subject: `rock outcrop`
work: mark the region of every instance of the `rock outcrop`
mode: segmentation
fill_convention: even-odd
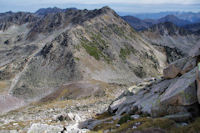
[[[119,116],[124,113],[135,114],[139,114],[148,115],[152,117],[161,117],[165,116],[174,119],[180,120],[181,115],[186,121],[186,116],[189,120],[193,116],[199,115],[198,93],[196,83],[196,74],[197,70],[196,63],[199,57],[195,56],[196,57],[186,57],[176,61],[169,65],[164,71],[164,78],[155,80],[152,84],[152,80],[148,80],[149,84],[141,87],[141,83],[134,87],[129,88],[129,93],[125,93],[117,99],[110,105],[108,111],[112,114],[116,114],[114,115]],[[145,82],[142,84],[146,84]]]
[[[196,66],[196,62],[197,62],[196,58],[189,57],[185,57],[185,58],[180,59],[176,61],[171,64],[165,69],[164,68],[163,74],[164,78],[168,78],[171,79],[177,77],[178,75],[182,75],[194,68]]]

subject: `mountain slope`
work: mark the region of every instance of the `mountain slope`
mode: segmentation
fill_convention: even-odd
[[[199,30],[200,32],[200,23],[196,23],[192,24],[189,24],[182,27],[184,28],[190,31],[190,32],[197,33],[198,33]]]
[[[166,58],[164,54],[155,49],[148,43],[110,8],[106,7],[101,9],[92,11],[84,10],[70,10],[66,12],[49,14],[34,21],[20,25],[13,25],[3,32],[0,33],[2,38],[1,41],[4,42],[7,40],[15,40],[18,35],[21,35],[21,41],[12,41],[8,44],[4,44],[0,46],[1,53],[0,54],[2,62],[0,72],[2,78],[1,81],[8,83],[7,90],[3,93],[8,93],[12,96],[25,100],[25,103],[38,100],[54,92],[63,85],[71,83],[75,83],[79,81],[96,80],[107,83],[128,84],[141,80],[141,78],[158,75],[164,66],[165,66]],[[16,31],[18,28],[16,36],[9,33]],[[30,49],[29,53],[26,49]]]
[[[177,58],[181,58],[177,56],[179,55],[183,55],[181,56],[188,55],[188,49],[189,49],[195,45],[196,45],[196,41],[197,43],[199,39],[199,36],[192,33],[182,28],[176,26],[176,25],[169,22],[165,22],[167,23],[163,23],[157,24],[148,29],[141,32],[142,36],[151,43],[156,46],[161,46],[171,50],[168,51],[173,51],[172,49],[176,50],[172,53],[175,53],[175,61]],[[169,55],[173,55],[171,52],[167,54]],[[169,62],[174,61],[173,59],[171,60],[170,58],[171,61],[168,60]]]

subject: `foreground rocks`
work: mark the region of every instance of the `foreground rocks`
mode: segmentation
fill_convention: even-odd
[[[164,68],[163,74],[164,78],[168,79],[167,78],[171,79],[177,77],[179,74],[182,75],[194,68],[196,65],[196,58],[189,57],[185,57],[185,58],[180,59],[176,61],[171,64],[165,69]]]
[[[197,95],[196,76],[197,69],[196,64],[198,57],[186,57],[176,61],[167,67],[164,71],[164,78],[159,79],[155,79],[155,81],[150,80],[139,84],[128,89],[129,93],[125,93],[114,101],[112,103],[109,107],[108,111],[112,114],[116,116],[120,116],[125,113],[130,114],[140,114],[149,116],[154,117],[164,117],[174,119],[178,121],[186,121],[190,119],[194,116],[199,115],[199,107]]]

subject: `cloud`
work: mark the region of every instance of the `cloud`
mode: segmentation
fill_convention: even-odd
[[[130,11],[139,12],[143,11],[144,12],[157,12],[165,10],[166,11],[174,11],[172,10],[181,11],[200,11],[200,0],[149,0],[0,0],[0,12],[3,12],[11,10],[14,11],[31,11],[33,12],[40,8],[55,7],[65,8],[72,7],[76,7],[80,9],[85,9],[85,8],[89,9],[100,8],[103,6],[107,5],[116,10],[117,11],[121,11],[125,12]]]
[[[126,4],[195,4],[200,3],[200,0],[36,0],[32,1],[28,0],[0,0],[0,3],[4,3],[15,4],[19,5],[20,4],[28,4],[26,5],[33,4],[68,4],[66,3],[71,4],[105,4],[110,3],[117,4],[121,3]]]
[[[83,4],[102,4],[113,3],[120,4],[118,3],[129,4],[195,4],[200,3],[200,1],[198,0],[171,0],[173,1],[167,0],[96,0],[98,1],[94,0],[42,0],[39,2],[54,3],[66,3]],[[40,0],[36,0],[34,1],[38,1]]]

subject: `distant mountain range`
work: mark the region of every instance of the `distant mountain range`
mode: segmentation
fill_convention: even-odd
[[[35,14],[40,15],[46,15],[52,13],[59,13],[67,11],[71,9],[72,10],[78,10],[76,8],[72,8],[62,9],[55,7],[51,8],[42,8],[36,11]]]
[[[118,13],[122,16],[124,16],[128,14],[129,15],[134,16],[140,19],[159,19],[164,17],[168,15],[173,15],[179,18],[180,19],[189,21],[195,23],[195,22],[199,22],[200,20],[200,12],[196,13],[190,12],[161,12],[159,13],[134,13],[136,14],[132,13]]]
[[[139,31],[150,28],[151,27],[156,24],[162,23],[169,22],[181,27],[186,28],[186,29],[191,31],[192,32],[198,31],[199,29],[199,25],[197,20],[197,23],[194,23],[190,21],[181,19],[173,15],[168,15],[164,17],[159,19],[145,19],[143,20],[138,18],[134,16],[123,16],[122,18],[129,23],[132,27],[138,31]]]

